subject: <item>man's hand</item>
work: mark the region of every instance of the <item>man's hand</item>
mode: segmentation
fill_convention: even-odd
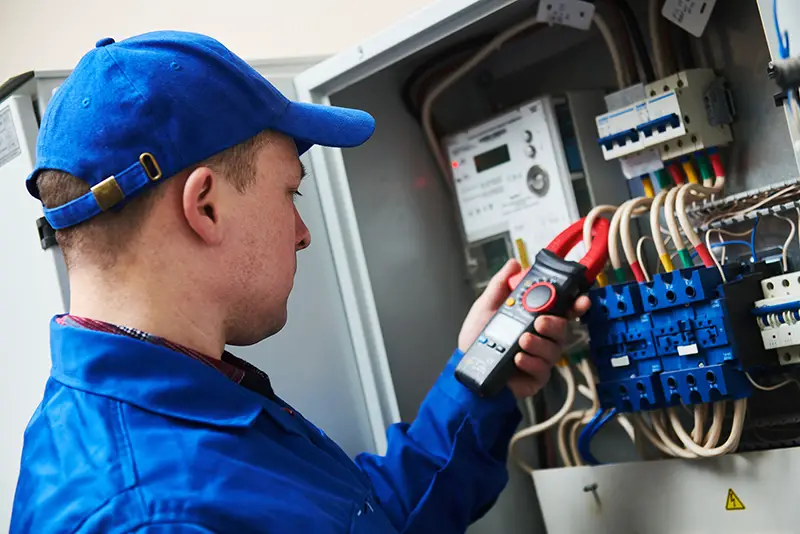
[[[551,369],[562,357],[562,345],[567,334],[568,320],[563,318],[543,315],[537,318],[534,325],[536,332],[543,336],[526,333],[520,339],[521,351],[515,357],[515,362],[519,372],[514,374],[507,384],[517,398],[523,398],[535,395],[549,380]],[[463,324],[458,340],[459,349],[464,353],[472,345],[493,315],[505,301],[511,292],[508,286],[509,278],[521,271],[521,265],[515,260],[510,260],[491,280],[485,291],[474,303]],[[580,296],[569,315],[571,319],[581,316],[589,309],[590,301],[586,296]]]

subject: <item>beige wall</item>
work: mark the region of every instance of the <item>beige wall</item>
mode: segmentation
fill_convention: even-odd
[[[83,54],[100,38],[108,36],[118,39],[156,29],[176,29],[200,32],[216,37],[240,56],[251,59],[329,55],[376,33],[424,6],[433,0],[119,0],[0,0],[0,82],[12,75],[29,70],[72,68]]]

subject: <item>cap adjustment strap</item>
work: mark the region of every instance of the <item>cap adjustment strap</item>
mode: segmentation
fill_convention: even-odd
[[[139,161],[151,181],[156,181],[162,178],[162,171],[156,159],[151,153],[146,152],[139,155]]]
[[[152,183],[163,178],[163,172],[155,157],[151,153],[145,152],[140,155],[137,162],[133,164],[120,173],[110,176],[92,187],[89,192],[59,207],[44,210],[45,217],[52,227],[57,230],[76,225],[116,206]]]
[[[101,211],[107,211],[120,202],[126,197],[117,182],[115,176],[110,176],[91,188],[91,192]]]

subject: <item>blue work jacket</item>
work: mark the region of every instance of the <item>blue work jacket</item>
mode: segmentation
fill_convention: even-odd
[[[42,401],[27,427],[10,533],[208,533],[333,534],[460,533],[489,509],[507,482],[506,458],[507,444],[521,417],[514,398],[508,390],[491,399],[476,398],[454,378],[453,369],[462,355],[457,350],[422,405],[413,424],[398,423],[389,427],[386,455],[363,454],[351,460],[330,438],[279,399],[271,400],[232,381],[217,370],[175,351],[133,338],[51,323],[52,368]]]

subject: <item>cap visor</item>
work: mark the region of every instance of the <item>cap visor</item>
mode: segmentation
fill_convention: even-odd
[[[368,140],[374,132],[375,122],[372,116],[363,111],[348,108],[296,102],[291,102],[286,111],[273,128],[295,139],[299,155],[303,153],[315,144],[324,146],[345,148],[359,146]]]

